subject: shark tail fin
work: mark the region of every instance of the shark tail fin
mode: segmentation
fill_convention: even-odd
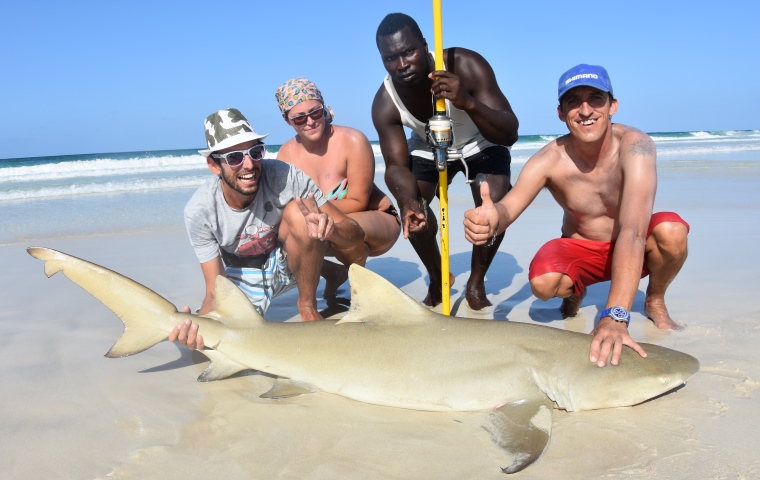
[[[383,277],[367,269],[356,264],[352,264],[349,269],[349,278],[351,293],[351,305],[349,311],[338,323],[361,322],[367,322],[387,324],[396,323],[413,323],[419,321],[427,321],[431,316],[431,311],[408,295]]]
[[[45,262],[44,272],[49,277],[60,271],[68,278],[100,301],[123,321],[125,328],[123,334],[105,356],[111,358],[132,355],[143,351],[164,340],[175,326],[183,321],[183,314],[178,313],[174,305],[150,289],[128,278],[106,268],[52,249],[40,247],[30,247],[26,250],[30,255]]]

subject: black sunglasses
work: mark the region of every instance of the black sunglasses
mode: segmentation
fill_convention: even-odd
[[[266,145],[263,143],[259,143],[246,150],[234,151],[223,154],[212,153],[211,156],[216,159],[223,159],[232,168],[239,167],[243,162],[246,154],[254,161],[257,161],[263,159],[266,149]]]
[[[325,111],[324,107],[311,111],[305,114],[299,115],[295,117],[288,117],[291,122],[295,125],[300,126],[306,124],[309,118],[315,121],[321,119],[324,115]]]

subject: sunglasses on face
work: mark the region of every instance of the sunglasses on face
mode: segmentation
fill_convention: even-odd
[[[306,124],[309,118],[315,121],[321,119],[324,115],[325,110],[324,107],[320,107],[319,109],[313,110],[305,114],[300,115],[293,117],[288,117],[291,122],[295,125],[300,126]]]
[[[565,98],[562,99],[562,104],[569,110],[575,109],[581,107],[583,103],[587,103],[592,108],[601,108],[605,106],[609,98],[608,94],[604,92],[600,92],[589,95],[586,99],[578,95],[569,95]]]
[[[223,154],[219,154],[215,153],[211,154],[212,158],[219,159],[223,159],[230,167],[234,168],[242,165],[246,154],[254,161],[257,161],[263,159],[266,147],[264,143],[259,143],[246,150],[234,151]]]

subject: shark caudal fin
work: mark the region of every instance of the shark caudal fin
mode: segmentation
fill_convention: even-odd
[[[167,338],[171,330],[184,320],[173,304],[148,288],[128,278],[108,269],[67,254],[43,247],[31,247],[26,250],[33,257],[45,261],[44,272],[49,277],[60,271],[68,278],[104,304],[121,319],[125,327],[123,334],[105,356],[112,358],[127,356],[141,352]]]
[[[431,311],[384,278],[369,270],[356,264],[352,264],[349,269],[349,280],[351,292],[351,305],[347,314],[337,323],[364,322],[390,324],[407,324],[419,321],[428,321],[431,317]]]

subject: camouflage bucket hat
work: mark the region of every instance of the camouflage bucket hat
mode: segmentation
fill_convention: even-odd
[[[238,109],[229,108],[229,109],[220,110],[208,116],[204,122],[206,140],[208,149],[204,150],[199,150],[199,154],[207,158],[211,153],[225,149],[236,145],[255,140],[259,140],[265,138],[268,134],[261,135],[254,131],[247,119],[246,119]]]

